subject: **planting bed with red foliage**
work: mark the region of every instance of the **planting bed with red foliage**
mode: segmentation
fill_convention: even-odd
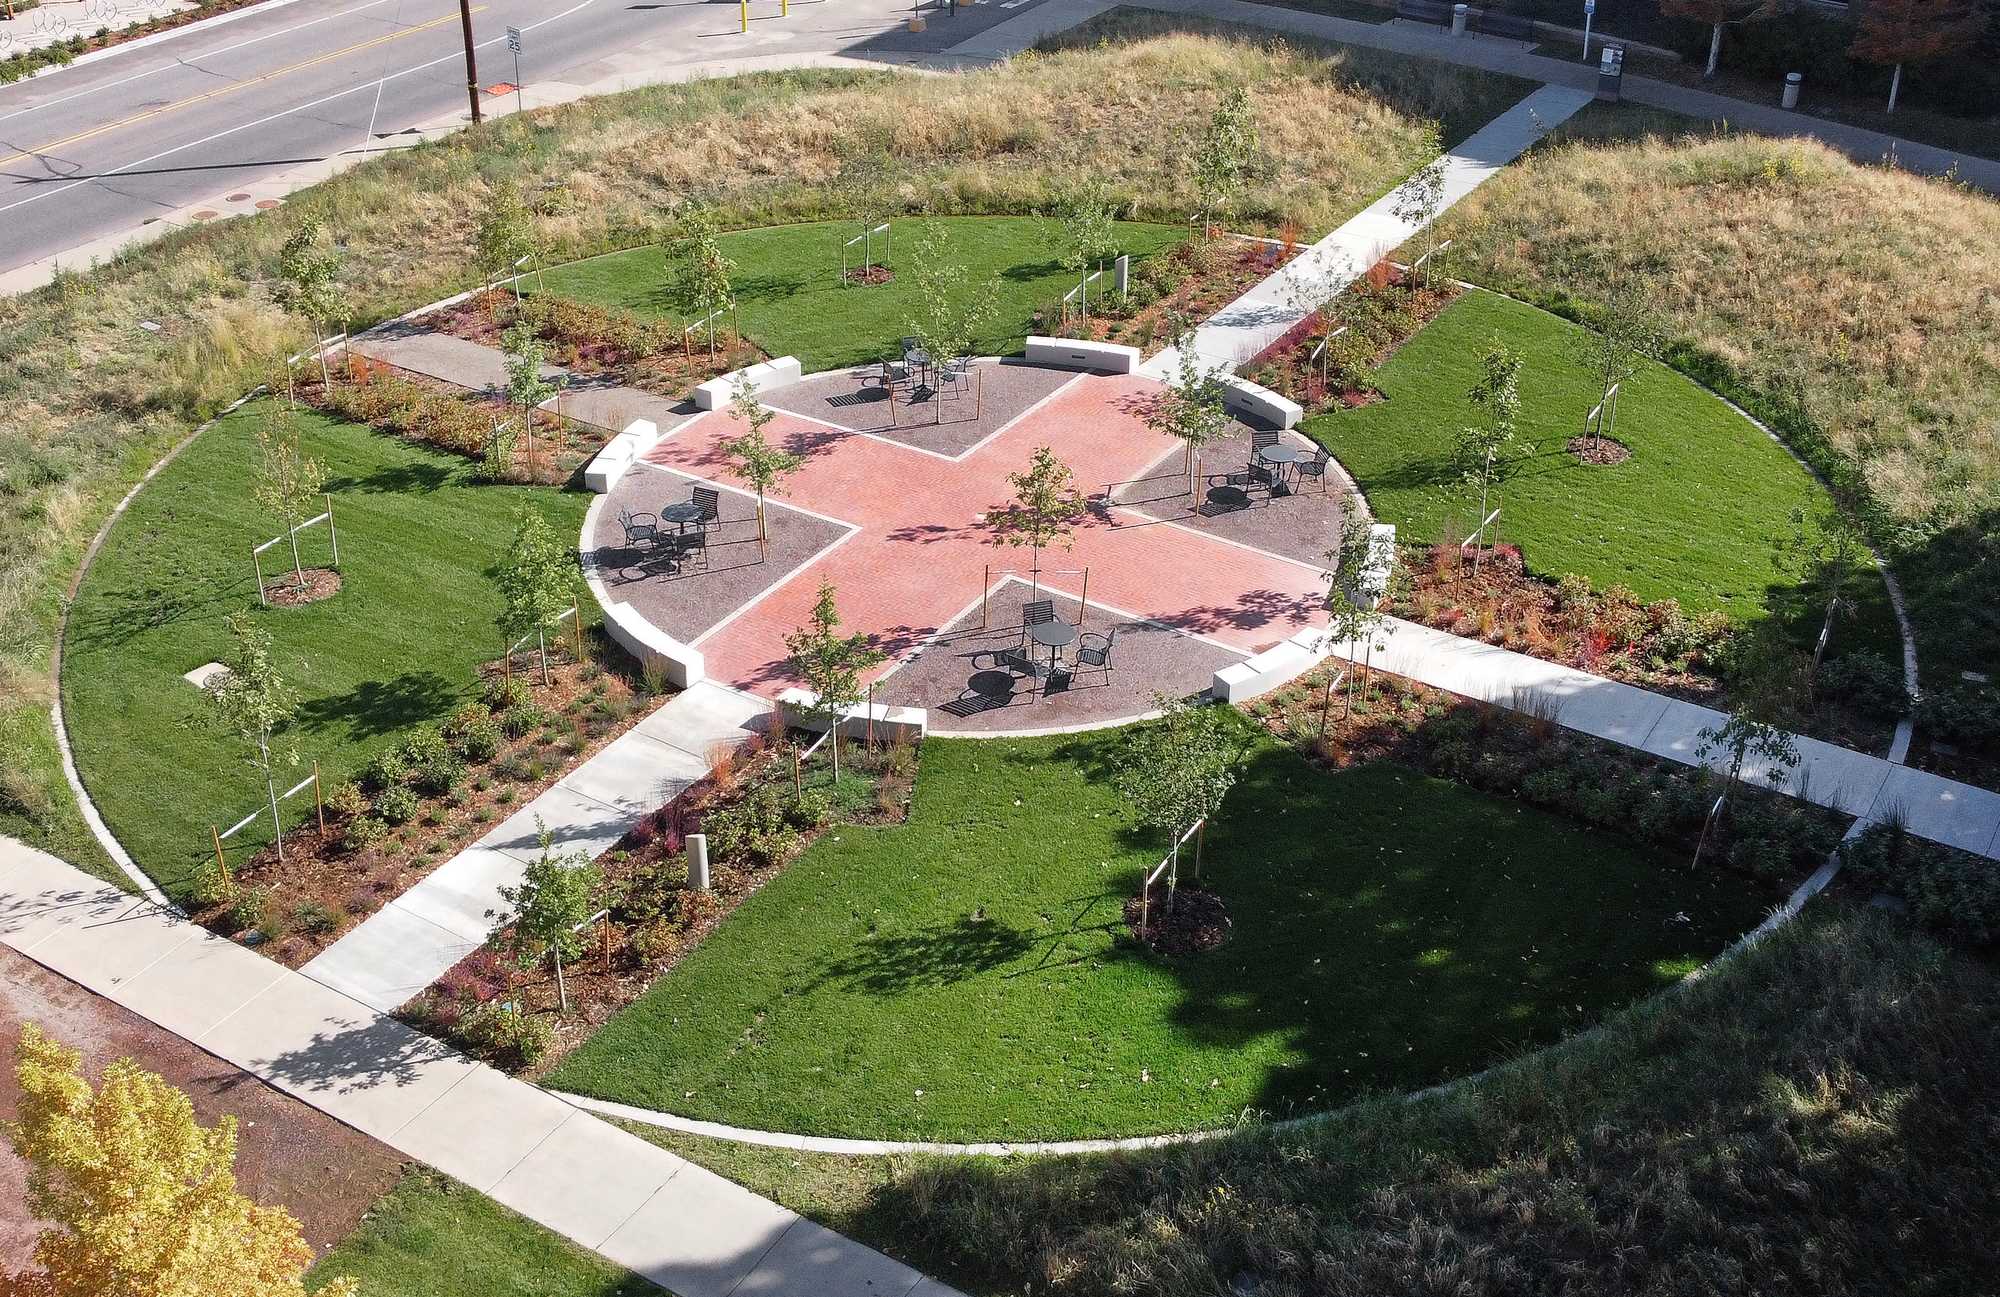
[[[1446,277],[1413,276],[1385,260],[1325,307],[1316,311],[1238,371],[1243,375],[1300,403],[1310,413],[1359,406],[1381,399],[1370,373],[1463,293],[1459,285]],[[1316,361],[1312,356],[1322,341],[1328,341],[1327,353]],[[1329,337],[1344,327],[1347,332]]]
[[[1081,321],[1073,304],[1066,319],[1060,300],[1034,312],[1033,331],[1048,336],[1113,342],[1137,346],[1146,358],[1158,353],[1171,341],[1172,321],[1177,314],[1194,324],[1211,316],[1292,259],[1301,249],[1296,228],[1287,226],[1287,237],[1275,243],[1217,232],[1207,240],[1197,237],[1184,241],[1165,254],[1140,263],[1133,271],[1127,294],[1121,297],[1107,287],[1101,299],[1093,298],[1088,322]]]

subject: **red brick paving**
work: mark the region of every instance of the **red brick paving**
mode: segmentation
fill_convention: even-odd
[[[897,657],[978,600],[983,567],[1027,569],[1029,551],[997,547],[979,517],[1013,499],[1008,475],[1024,468],[1035,448],[1050,444],[1088,495],[1137,476],[1176,443],[1146,428],[1134,411],[1134,399],[1158,388],[1150,379],[1086,375],[960,463],[951,464],[874,438],[831,433],[809,420],[781,412],[769,430],[773,440],[809,448],[806,466],[786,480],[785,502],[858,525],[860,533],[700,642],[710,676],[768,696],[790,683],[783,638],[806,621],[822,572],[835,583],[846,628],[868,632]],[[1044,552],[1044,570],[1090,568],[1090,601],[1199,633],[1248,652],[1272,645],[1322,616],[1323,583],[1317,567],[1256,552],[1183,529],[1147,524],[1119,509],[1091,514],[1077,528],[1073,552]],[[646,457],[656,463],[705,477],[728,479],[718,443],[741,432],[737,422],[720,411],[686,423]],[[1081,578],[1057,575],[1044,583],[1075,595]]]

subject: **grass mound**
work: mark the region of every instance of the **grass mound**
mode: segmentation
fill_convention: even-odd
[[[929,739],[907,825],[831,832],[748,901],[690,956],[545,1079],[550,1086],[746,1127],[863,1137],[964,1140],[1065,1138],[1213,1128],[1252,1108],[1279,1114],[1341,1102],[1374,1086],[1415,1086],[1478,1070],[1509,1050],[1579,1029],[1626,1001],[1673,982],[1755,923],[1768,899],[1732,874],[1688,872],[1679,860],[1385,763],[1327,776],[1265,740],[1207,839],[1207,885],[1225,898],[1233,927],[1220,948],[1182,961],[1157,958],[1127,936],[1120,911],[1159,852],[1149,835],[1136,835],[1106,772],[1123,732],[996,743]]]
[[[1566,449],[1599,396],[1592,382],[1565,354],[1565,341],[1579,326],[1493,293],[1472,291],[1444,311],[1392,357],[1376,376],[1388,400],[1308,420],[1306,428],[1353,473],[1376,513],[1411,541],[1458,540],[1475,530],[1479,505],[1477,486],[1468,488],[1451,456],[1455,432],[1478,418],[1465,395],[1479,378],[1479,355],[1496,338],[1522,359],[1521,406],[1513,452],[1503,462],[1501,536],[1520,545],[1529,571],[1553,578],[1569,571],[1591,577],[1597,587],[1626,583],[1645,600],[1675,597],[1689,613],[1721,608],[1740,620],[1761,615],[1766,589],[1786,582],[1773,564],[1772,537],[1783,534],[1792,508],[1812,509],[1822,490],[1795,459],[1728,404],[1662,365],[1649,363],[1622,387],[1616,435],[1633,453],[1623,464],[1585,465]],[[1872,612],[1863,635],[1843,623],[1841,641],[1897,652],[1894,624],[1879,580],[1869,582]]]
[[[1498,174],[1442,222],[1469,277],[1565,311],[1616,281],[1635,282],[1678,342],[1676,363],[1759,414],[1829,476],[1849,501],[1869,513],[1911,595],[1927,672],[1945,679],[2000,663],[2000,611],[1980,594],[2000,573],[2000,311],[1989,286],[2000,276],[2000,200],[1889,168],[1857,166],[1816,142],[1741,136],[1617,139],[1621,128],[1644,129],[1657,118],[1588,111],[1547,144]]]
[[[263,786],[230,737],[204,725],[208,701],[182,674],[229,655],[234,643],[222,619],[245,609],[273,639],[273,660],[302,703],[291,734],[304,761],[316,760],[328,780],[349,777],[403,728],[442,716],[473,690],[476,665],[499,654],[499,596],[484,573],[508,548],[524,503],[544,511],[561,534],[576,534],[588,498],[544,489],[473,485],[469,462],[301,410],[296,424],[304,449],[327,468],[339,533],[343,589],[330,598],[298,608],[259,608],[249,550],[282,529],[253,501],[254,437],[268,407],[261,402],[244,406],[190,446],[138,494],[91,566],[72,610],[63,677],[66,719],[81,775],[108,823],[139,864],[171,892],[182,893],[197,866],[212,858],[210,827],[227,828],[259,805]],[[300,537],[307,563],[325,555],[324,527]],[[231,846],[269,840],[266,821],[249,827]],[[288,824],[313,813],[305,796],[289,804]],[[264,554],[267,577],[278,563],[282,545]],[[282,772],[284,788],[310,770]]]

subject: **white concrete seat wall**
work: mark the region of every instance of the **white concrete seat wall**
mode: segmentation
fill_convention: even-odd
[[[927,711],[921,708],[893,707],[882,704],[862,705],[849,709],[839,721],[839,732],[846,737],[864,737],[868,732],[871,711],[873,718],[873,731],[876,739],[919,741],[927,731]],[[794,686],[784,691],[778,698],[779,712],[785,723],[795,728],[824,732],[826,721],[805,714],[817,695]]]
[[[1280,644],[1246,660],[1223,668],[1214,674],[1210,694],[1215,701],[1234,703],[1242,702],[1269,692],[1311,671],[1328,655],[1322,629],[1308,628]]]
[[[786,356],[729,373],[697,385],[693,390],[693,399],[698,409],[711,410],[726,408],[737,392],[739,380],[747,383],[752,391],[759,392],[770,390],[798,382],[803,376],[802,364],[796,357]]]
[[[663,670],[667,681],[677,688],[685,689],[705,679],[705,658],[699,651],[674,639],[647,621],[628,603],[606,603],[604,607],[605,629],[612,639],[644,665],[658,664]]]
[[[627,469],[649,450],[659,439],[658,427],[650,420],[635,420],[603,447],[585,470],[584,477],[586,488],[597,494],[607,494]]]
[[[1236,376],[1224,376],[1224,407],[1239,414],[1246,414],[1275,424],[1282,429],[1295,428],[1305,414],[1301,405],[1252,381]]]
[[[1138,348],[1120,344],[1030,336],[1025,342],[1025,359],[1031,363],[1076,368],[1119,374],[1127,374],[1137,371],[1142,356]]]

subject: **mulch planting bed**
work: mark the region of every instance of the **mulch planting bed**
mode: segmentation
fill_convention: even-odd
[[[285,607],[303,606],[331,596],[339,591],[343,582],[340,573],[332,568],[312,568],[303,570],[303,582],[298,571],[281,575],[266,582],[263,595],[270,603]]]
[[[1165,349],[1171,340],[1172,320],[1179,315],[1192,324],[1208,318],[1291,260],[1302,248],[1297,230],[1289,228],[1287,236],[1274,242],[1231,235],[1218,229],[1210,238],[1191,237],[1163,255],[1145,260],[1133,269],[1127,292],[1122,298],[1110,286],[1110,265],[1106,263],[1102,298],[1095,283],[1088,322],[1081,321],[1073,304],[1066,315],[1059,300],[1034,312],[1032,332],[1046,336],[1105,341],[1137,346],[1147,358]]]
[[[1243,710],[1316,766],[1335,770],[1376,761],[1390,761],[1492,793],[1521,799],[1571,819],[1682,853],[1691,861],[1712,807],[1724,784],[1722,776],[1562,729],[1555,715],[1532,715],[1472,700],[1379,671],[1357,673],[1350,682],[1339,675],[1344,664],[1330,661],[1292,684],[1245,704]],[[1740,785],[1729,810],[1711,827],[1702,851],[1702,862],[1736,869],[1774,886],[1790,887],[1823,863],[1853,818],[1764,790]]]
[[[488,700],[517,699],[511,707],[470,702],[441,729],[424,730],[403,752],[402,768],[377,762],[358,784],[326,783],[324,794],[326,829],[313,818],[285,835],[283,862],[269,845],[246,860],[232,860],[228,884],[208,879],[209,902],[198,904],[190,916],[216,934],[241,940],[288,967],[298,968],[341,937],[343,932],[398,896],[636,724],[662,700],[643,683],[591,663],[551,662],[551,683],[545,685],[529,654],[526,667],[517,663],[509,686],[497,662],[485,669]]]
[[[1570,440],[1566,446],[1567,451],[1581,463],[1596,466],[1607,466],[1619,464],[1630,458],[1631,450],[1621,443],[1607,437],[1580,436]]]
[[[1242,375],[1301,404],[1309,414],[1364,405],[1383,399],[1371,375],[1413,336],[1463,293],[1459,285],[1445,276],[1415,275],[1384,260],[1320,311],[1316,311],[1239,370]],[[1313,354],[1324,340],[1328,348],[1318,359]]]
[[[896,276],[892,270],[882,266],[874,266],[865,268],[851,268],[843,272],[847,282],[863,285],[879,285],[893,282]]]
[[[718,321],[715,352],[712,356],[705,336],[684,335],[680,326],[669,319],[645,320],[631,312],[583,303],[556,293],[540,292],[517,302],[510,291],[490,290],[417,320],[417,326],[496,348],[503,346],[501,334],[522,319],[535,326],[539,338],[549,346],[548,362],[578,374],[602,377],[664,397],[681,399],[697,384],[770,358]]]
[[[481,1058],[533,1079],[542,1075],[672,968],[740,905],[823,834],[850,824],[895,825],[906,819],[919,753],[914,743],[844,743],[840,786],[833,788],[825,745],[802,766],[794,760],[818,735],[773,730],[720,757],[712,773],[645,818],[617,848],[595,861],[604,876],[599,902],[610,914],[589,932],[589,951],[562,970],[569,1011],[563,1013],[552,961],[545,958],[524,970],[490,949],[473,953],[398,1011],[403,1020]],[[709,891],[689,885],[685,838],[693,832],[707,835],[711,859]]]
[[[0,1040],[15,1041],[24,1022],[35,1021],[49,1036],[82,1053],[82,1074],[95,1087],[105,1066],[127,1057],[187,1094],[200,1124],[213,1127],[225,1114],[238,1119],[235,1171],[239,1189],[261,1205],[282,1206],[301,1222],[303,1236],[319,1253],[347,1237],[402,1176],[405,1162],[399,1153],[4,946],[0,946]],[[27,1165],[0,1139],[0,1271],[16,1270],[30,1263],[35,1238],[44,1224],[30,1217],[26,1205]],[[16,1118],[18,1090],[11,1067],[0,1068],[0,1122]]]
[[[1164,879],[1151,885],[1147,896],[1132,896],[1125,904],[1122,917],[1129,930],[1155,952],[1169,957],[1188,957],[1216,948],[1226,940],[1232,925],[1222,898],[1213,892],[1189,886],[1170,888]]]

